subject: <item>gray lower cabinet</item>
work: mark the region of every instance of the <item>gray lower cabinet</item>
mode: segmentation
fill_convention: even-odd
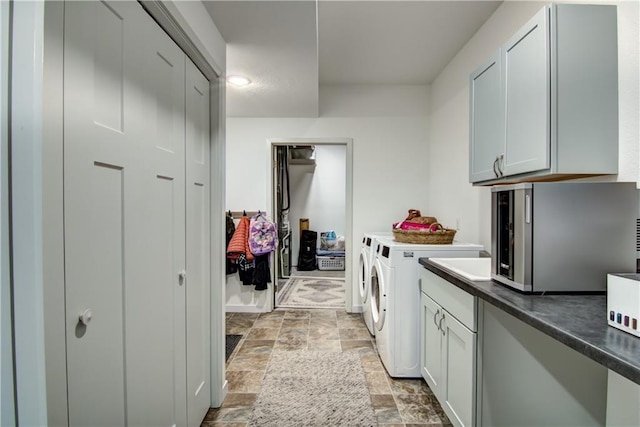
[[[475,426],[498,427],[527,426],[547,427],[566,426],[640,426],[640,385],[609,369],[597,361],[574,349],[512,314],[504,307],[500,308],[484,299],[472,295],[425,268],[421,271],[420,358],[421,373],[454,426]],[[544,304],[536,305],[532,300],[528,310],[545,312]]]
[[[476,326],[476,298],[437,276],[425,270],[421,278],[421,332],[421,374],[434,393],[453,425],[458,426],[475,426],[476,343],[477,339]]]
[[[483,185],[537,179],[565,179],[578,176],[617,173],[618,157],[618,117],[617,14],[615,5],[600,5],[558,4],[544,7],[470,76],[470,137],[469,182]]]
[[[479,305],[480,324],[478,346],[478,403],[478,425],[497,427],[528,426],[548,427],[565,426],[606,426],[607,410],[607,368],[581,354],[488,302],[481,301]],[[626,424],[608,424],[613,426]]]
[[[607,399],[606,422],[606,426],[640,426],[640,384],[635,383],[615,372],[608,369],[607,382]]]

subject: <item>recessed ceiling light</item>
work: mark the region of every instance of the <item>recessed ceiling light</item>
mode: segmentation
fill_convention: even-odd
[[[251,81],[247,78],[243,76],[233,75],[228,77],[227,76],[227,81],[232,84],[236,86],[245,86],[251,83]]]

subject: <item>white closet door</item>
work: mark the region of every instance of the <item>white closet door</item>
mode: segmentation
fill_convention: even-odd
[[[134,277],[134,270],[144,255],[131,250],[129,233],[136,225],[129,220],[140,200],[130,189],[141,184],[137,167],[141,162],[135,118],[142,108],[134,86],[138,77],[131,66],[140,48],[141,39],[136,23],[138,12],[136,4],[125,2],[68,2],[65,7],[64,104],[64,183],[66,307],[69,424],[74,426],[126,425],[125,330],[125,313],[123,303],[127,297],[126,288]],[[79,313],[91,310],[92,318],[86,325],[79,321]]]
[[[185,98],[184,85],[185,71],[185,55],[144,11],[139,25],[145,41],[136,63],[142,76],[137,94],[143,101],[144,109],[136,119],[141,131],[139,143],[143,160],[136,166],[141,174],[140,186],[131,189],[137,202],[130,232],[132,253],[140,254],[134,275],[126,287],[125,312],[128,421],[132,426],[159,426],[186,425],[186,375],[185,308],[186,284],[180,273],[185,270],[185,182],[184,178]]]
[[[186,64],[186,203],[187,220],[186,224],[187,238],[187,352],[188,425],[199,426],[210,406],[210,247],[209,243],[210,227],[210,191],[209,180],[210,158],[210,128],[209,83],[188,58]]]
[[[179,279],[179,272],[185,268],[184,123],[184,55],[155,24],[136,2],[68,2],[65,7],[65,144],[65,249],[69,407],[70,425],[186,425],[185,286]],[[92,310],[93,318],[86,327],[78,322],[78,314],[86,309]]]

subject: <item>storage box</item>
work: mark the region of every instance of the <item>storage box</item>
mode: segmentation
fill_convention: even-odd
[[[345,270],[345,257],[331,256],[317,256],[317,266],[318,270]]]
[[[611,326],[634,335],[640,337],[640,325],[638,325],[640,318],[640,274],[607,274],[607,314],[609,327]]]

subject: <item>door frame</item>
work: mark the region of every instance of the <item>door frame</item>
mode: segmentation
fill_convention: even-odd
[[[65,328],[64,226],[63,179],[63,64],[64,2],[14,2],[12,43],[20,43],[25,49],[13,50],[10,66],[19,72],[12,73],[12,91],[23,95],[11,99],[9,110],[13,117],[10,138],[11,150],[12,219],[12,248],[13,288],[21,291],[12,297],[16,308],[14,315],[16,398],[16,415],[22,424],[68,425],[67,378]],[[220,407],[227,391],[224,354],[225,325],[224,294],[224,274],[225,126],[225,90],[224,69],[218,65],[177,7],[170,1],[140,1],[147,11],[192,60],[209,80],[211,100],[211,238],[211,407]]]
[[[9,163],[8,159],[9,151],[9,101],[10,33],[9,28],[12,5],[9,1],[0,1],[0,425],[15,425],[14,381],[15,381],[14,369],[13,346],[14,341],[12,323],[12,288],[10,270],[11,263],[10,258],[9,217]]]
[[[353,139],[337,137],[325,138],[271,138],[267,138],[269,157],[269,161],[267,185],[267,209],[273,219],[276,215],[275,209],[277,202],[277,194],[274,184],[274,172],[277,165],[273,153],[276,146],[304,145],[343,145],[346,149],[346,161],[345,176],[346,180],[345,197],[345,311],[354,313],[353,301],[357,301],[353,294],[360,291],[354,288],[353,268],[354,250],[352,243],[353,237]],[[267,305],[267,312],[274,309],[275,286],[270,286]],[[277,277],[273,277],[273,283],[277,282]]]

